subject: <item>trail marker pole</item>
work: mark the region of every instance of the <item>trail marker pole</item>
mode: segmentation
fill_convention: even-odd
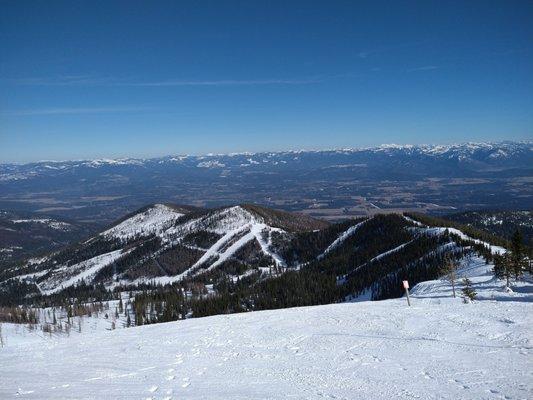
[[[403,286],[405,290],[406,294],[406,295],[408,306],[411,306],[410,302],[409,291],[409,284],[407,280],[403,280]]]

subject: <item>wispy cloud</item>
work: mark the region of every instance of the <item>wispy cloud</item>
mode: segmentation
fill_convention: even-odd
[[[427,71],[439,69],[439,66],[433,65],[429,65],[425,66],[422,66],[408,69],[407,72]]]
[[[111,79],[86,75],[65,75],[49,78],[27,78],[6,80],[7,82],[19,85],[36,86],[97,86],[108,85],[113,82]]]
[[[9,116],[30,116],[34,115],[36,116],[43,115],[41,116],[54,115],[66,115],[89,114],[116,113],[122,113],[146,111],[152,109],[145,107],[96,107],[92,108],[57,108],[37,109],[15,110],[0,111],[0,115]]]
[[[17,85],[38,86],[119,86],[142,87],[203,86],[249,86],[272,85],[303,85],[319,83],[323,81],[323,78],[287,79],[276,78],[244,80],[234,79],[197,80],[172,79],[156,81],[139,81],[120,79],[106,78],[83,75],[70,75],[51,78],[29,78],[8,80],[6,81]]]
[[[247,86],[270,85],[303,85],[323,82],[321,79],[265,79],[263,80],[170,80],[155,82],[125,83],[118,84],[124,86]]]

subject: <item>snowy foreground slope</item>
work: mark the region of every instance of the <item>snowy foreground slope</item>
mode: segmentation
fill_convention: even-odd
[[[505,291],[500,281],[493,280],[487,265],[475,257],[465,261],[460,274],[470,276],[481,300],[465,305],[460,298],[451,299],[449,286],[442,281],[425,282],[412,289],[412,307],[408,308],[404,299],[340,304],[219,316],[109,331],[85,332],[68,338],[13,340],[0,350],[0,398],[50,399],[54,398],[99,399],[108,398],[131,399],[286,399],[330,398],[345,399],[525,399],[533,397],[532,333],[533,319],[533,286],[525,281],[514,286],[514,293]]]

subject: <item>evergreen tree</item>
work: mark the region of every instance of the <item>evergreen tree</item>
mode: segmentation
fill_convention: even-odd
[[[523,244],[523,238],[521,232],[517,229],[512,237],[510,249],[510,253],[508,261],[510,263],[509,267],[517,280],[528,268],[529,264],[526,256],[526,250]]]
[[[529,263],[526,250],[523,244],[522,236],[519,230],[516,230],[512,238],[509,250],[504,255],[498,255],[494,257],[495,264],[494,273],[497,278],[506,280],[506,286],[510,287],[510,280],[513,275],[516,280],[522,275],[524,271],[527,271],[529,267]]]
[[[477,294],[473,288],[472,283],[468,278],[464,278],[463,280],[463,284],[464,286],[462,290],[465,302],[471,301],[474,300]]]
[[[495,255],[494,260],[494,273],[497,279],[506,280],[506,286],[509,287],[510,285],[510,280],[511,274],[509,258],[508,254],[502,255]]]

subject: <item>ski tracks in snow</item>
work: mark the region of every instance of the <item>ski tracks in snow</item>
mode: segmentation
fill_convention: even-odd
[[[131,399],[245,399],[326,398],[349,399],[357,398],[388,399],[480,398],[489,400],[531,398],[533,393],[531,366],[531,303],[509,294],[506,301],[489,300],[494,283],[488,282],[486,272],[490,267],[479,262],[478,268],[466,270],[483,299],[468,305],[452,298],[445,282],[435,281],[417,285],[412,292],[412,307],[407,307],[404,299],[357,303],[350,303],[214,316],[112,331],[86,332],[78,336],[40,341],[19,341],[0,349],[0,398],[48,399],[63,398],[93,399],[98,398]]]

